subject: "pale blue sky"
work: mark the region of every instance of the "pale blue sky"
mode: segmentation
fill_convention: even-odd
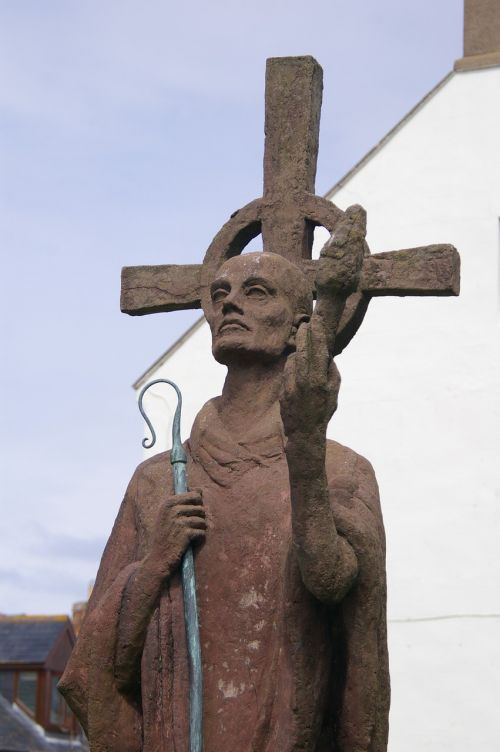
[[[214,1],[185,3],[120,0],[0,0],[0,243],[2,251],[2,390],[5,398],[1,423],[2,511],[0,522],[0,612],[68,612],[73,601],[84,598],[127,482],[140,457],[142,429],[130,384],[200,314],[189,312],[130,319],[118,312],[120,266],[200,261],[212,237],[233,210],[262,194],[264,65],[267,56],[313,54],[323,66],[325,79],[317,191],[322,194],[451,69],[462,48],[462,0],[310,0],[258,0],[248,3]]]

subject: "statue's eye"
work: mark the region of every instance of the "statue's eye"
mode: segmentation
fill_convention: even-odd
[[[246,289],[246,295],[250,297],[259,298],[264,298],[268,296],[268,292],[263,286],[259,285],[253,285]]]
[[[218,288],[213,291],[211,296],[212,298],[212,302],[215,303],[222,302],[226,297],[228,293],[227,289],[222,288]]]

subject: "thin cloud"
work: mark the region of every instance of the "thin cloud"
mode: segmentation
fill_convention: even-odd
[[[85,538],[67,534],[68,533],[56,533],[39,524],[32,524],[35,539],[29,544],[29,548],[32,555],[43,555],[48,556],[58,562],[62,565],[66,559],[79,559],[90,562],[94,564],[99,560],[106,542],[106,537]]]

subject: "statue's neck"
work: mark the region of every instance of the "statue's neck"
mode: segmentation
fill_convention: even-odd
[[[228,370],[221,397],[218,401],[218,409],[221,420],[229,432],[235,436],[243,436],[259,423],[267,419],[275,419],[282,382],[285,358],[270,363],[230,364]]]

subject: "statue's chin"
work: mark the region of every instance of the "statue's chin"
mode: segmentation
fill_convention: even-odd
[[[221,364],[229,367],[233,365],[245,365],[257,363],[271,364],[283,358],[285,354],[283,351],[277,352],[271,348],[267,349],[265,347],[252,345],[247,342],[235,341],[231,342],[227,341],[213,343],[212,352],[214,359]]]
[[[229,366],[235,363],[256,359],[257,355],[248,345],[240,342],[220,342],[213,345],[212,352],[215,360],[223,365]]]

